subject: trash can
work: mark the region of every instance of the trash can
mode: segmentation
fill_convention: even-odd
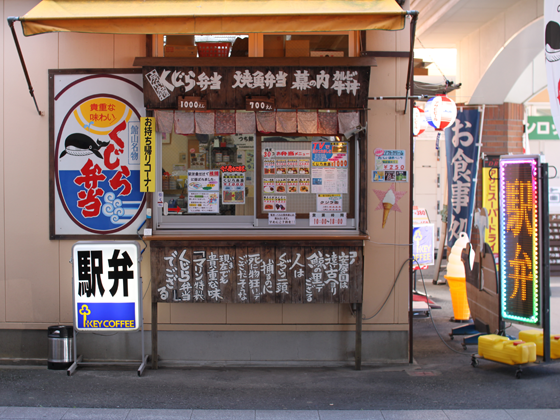
[[[74,360],[73,353],[73,335],[74,331],[72,326],[50,326],[48,329],[49,350],[48,359],[48,369],[61,370],[69,368],[72,364]]]

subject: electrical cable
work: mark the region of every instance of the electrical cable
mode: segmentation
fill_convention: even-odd
[[[461,352],[451,347],[444,339],[439,332],[436,326],[431,312],[431,308],[429,304],[428,305],[428,311],[433,327],[440,339],[445,345],[447,347],[452,351],[458,354],[469,357],[473,357],[471,353],[467,353]],[[419,270],[421,275],[421,278],[424,289],[425,294],[426,298],[428,296],[423,276],[422,270]],[[415,259],[414,259],[414,260],[419,267],[419,262]]]
[[[372,319],[379,314],[387,302],[393,291],[395,287],[401,272],[407,262],[411,260],[415,260],[412,258],[407,258],[403,263],[396,277],[391,289],[382,305],[376,313],[370,317],[362,317],[362,320],[366,321]]]
[[[147,217],[138,228],[137,231],[137,235],[139,239],[143,242],[144,246],[144,247],[141,251],[140,255],[142,255],[146,249],[147,247],[147,245],[143,238],[143,236],[141,236],[139,232],[142,227],[143,227],[147,220]]]
[[[438,70],[441,74],[445,82],[448,83],[449,81],[441,69],[438,65],[436,61],[435,61],[432,56],[428,51],[428,55],[429,55],[432,62],[436,66]],[[428,49],[426,48],[418,37],[415,38],[426,51]]]
[[[386,304],[389,298],[392,294],[402,270],[407,262],[412,260],[419,268],[421,264],[414,258],[407,258],[402,264],[390,290],[385,300],[379,309],[375,314],[370,317],[363,317],[362,320],[366,321],[374,318],[379,314]],[[472,355],[468,353],[461,352],[449,346],[439,332],[436,326],[432,315],[431,308],[428,303],[428,313],[432,323],[433,327],[441,341],[452,351],[456,353],[464,356],[471,357]],[[428,296],[423,275],[422,270],[419,270],[421,275],[421,279],[425,294],[425,296]]]
[[[151,278],[149,282],[148,281],[148,286],[146,290],[143,295],[143,301],[148,291],[149,289],[150,291],[151,280]]]

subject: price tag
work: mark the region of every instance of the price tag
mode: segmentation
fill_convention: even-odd
[[[275,108],[275,98],[273,97],[270,98],[266,97],[253,97],[249,98],[246,98],[246,111],[273,111]]]
[[[189,96],[179,96],[178,99],[178,110],[188,111],[197,110],[207,110],[207,101],[203,100],[199,97]]]

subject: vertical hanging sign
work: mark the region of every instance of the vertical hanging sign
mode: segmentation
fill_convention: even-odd
[[[155,118],[151,117],[143,117],[141,120],[141,132],[140,175],[141,179],[140,182],[141,192],[154,192],[156,187],[156,157],[155,138],[156,134],[155,127]]]
[[[519,156],[503,156],[500,160],[499,188],[500,192],[500,304],[502,319],[536,325],[540,325],[541,321],[540,301],[541,289],[540,285],[542,276],[540,268],[541,252],[540,245],[541,229],[540,210],[541,202],[539,194],[540,188],[538,177],[539,165],[539,156],[533,155],[523,155]]]
[[[482,177],[482,206],[487,209],[488,217],[488,228],[486,232],[485,242],[489,244],[492,250],[496,264],[499,264],[499,244],[498,237],[499,227],[498,222],[499,218],[498,209],[499,205],[498,196],[498,174],[499,156],[485,156],[483,160]]]
[[[470,237],[472,222],[473,208],[475,200],[475,184],[478,165],[479,137],[479,125],[480,115],[478,110],[464,110],[458,112],[454,124],[446,130],[446,145],[448,180],[449,214],[449,223],[447,243],[450,248],[463,231]]]

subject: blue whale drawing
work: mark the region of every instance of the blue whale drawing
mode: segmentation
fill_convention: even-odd
[[[103,159],[103,158],[99,151],[103,147],[109,146],[109,141],[106,142],[98,140],[96,142],[86,134],[75,133],[68,136],[65,141],[65,150],[61,153],[59,158],[61,158],[67,154],[75,156],[83,156],[91,154],[95,154],[99,158]]]

